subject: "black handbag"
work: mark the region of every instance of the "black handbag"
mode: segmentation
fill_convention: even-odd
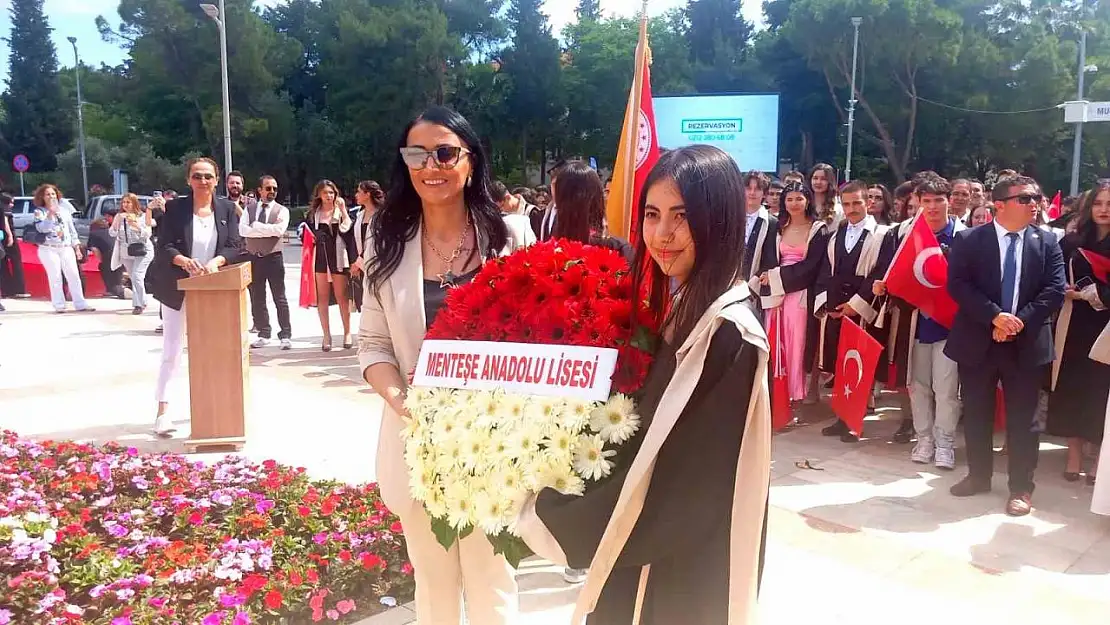
[[[124,233],[124,240],[127,245],[127,255],[131,257],[141,257],[145,256],[147,252],[146,248],[146,244],[141,242],[127,243],[128,235],[128,225],[125,217],[123,220],[122,226]]]

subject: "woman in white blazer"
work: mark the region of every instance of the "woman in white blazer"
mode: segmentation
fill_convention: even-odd
[[[464,594],[467,622],[477,625],[515,624],[518,612],[518,592],[513,570],[481,532],[474,532],[447,551],[437,542],[423,507],[411,497],[402,441],[406,380],[415,366],[426,330],[441,308],[448,289],[469,282],[485,260],[501,254],[510,242],[498,205],[492,197],[489,164],[476,132],[462,115],[443,107],[433,107],[412,121],[402,134],[386,201],[372,220],[365,251],[365,291],[359,331],[359,355],[364,378],[385,400],[376,458],[378,481],[384,503],[401,519],[415,578],[417,619],[423,625],[459,625]]]

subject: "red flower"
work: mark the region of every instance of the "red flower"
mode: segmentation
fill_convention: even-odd
[[[267,585],[267,579],[265,576],[258,574],[251,574],[246,576],[242,584],[242,590],[248,597],[259,591]]]
[[[352,558],[352,553],[348,550],[341,550],[338,554],[339,560],[344,563],[348,563]]]
[[[394,533],[402,533],[403,529],[402,525],[400,521],[394,521],[390,527],[390,531]]]
[[[304,582],[303,578],[300,573],[296,571],[292,571],[289,576],[290,583],[294,586],[299,586]]]
[[[306,517],[310,515],[311,511],[309,507],[302,505],[298,505],[296,509],[299,516]]]
[[[619,349],[617,367],[613,379],[613,391],[632,393],[641,386],[651,362],[651,354],[631,345],[635,329],[645,325],[650,335],[657,333],[654,316],[643,301],[634,305],[632,281],[626,261],[614,250],[563,240],[553,240],[539,243],[485,265],[470,283],[451,290],[440,313],[428,333],[429,338],[551,344],[565,344]]]
[[[282,594],[276,590],[269,590],[264,596],[264,604],[267,609],[276,610],[281,607],[283,600]]]
[[[385,568],[385,563],[382,558],[375,554],[367,552],[363,552],[359,555],[362,566],[366,569],[379,568]]]

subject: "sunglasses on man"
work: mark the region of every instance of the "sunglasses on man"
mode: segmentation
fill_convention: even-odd
[[[1003,201],[1017,200],[1020,205],[1027,205],[1035,203],[1039,204],[1044,197],[1042,194],[1018,194],[1004,198]]]
[[[428,159],[432,158],[436,166],[441,169],[452,169],[457,165],[463,154],[470,154],[470,150],[457,146],[438,146],[433,150],[429,151],[421,147],[404,147],[399,150],[404,163],[412,170],[423,170],[427,165]]]

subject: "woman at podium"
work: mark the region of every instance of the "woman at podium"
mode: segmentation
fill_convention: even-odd
[[[159,436],[170,436],[175,429],[167,413],[168,405],[167,388],[179,365],[185,339],[185,293],[178,288],[179,279],[216,272],[241,254],[236,207],[231,201],[216,197],[214,193],[219,180],[219,170],[213,159],[202,157],[190,161],[187,168],[188,183],[193,194],[169,201],[165,207],[165,215],[160,223],[155,258],[150,268],[152,288],[151,293],[162,305],[163,329],[163,351],[156,389],[157,410],[154,431]]]

